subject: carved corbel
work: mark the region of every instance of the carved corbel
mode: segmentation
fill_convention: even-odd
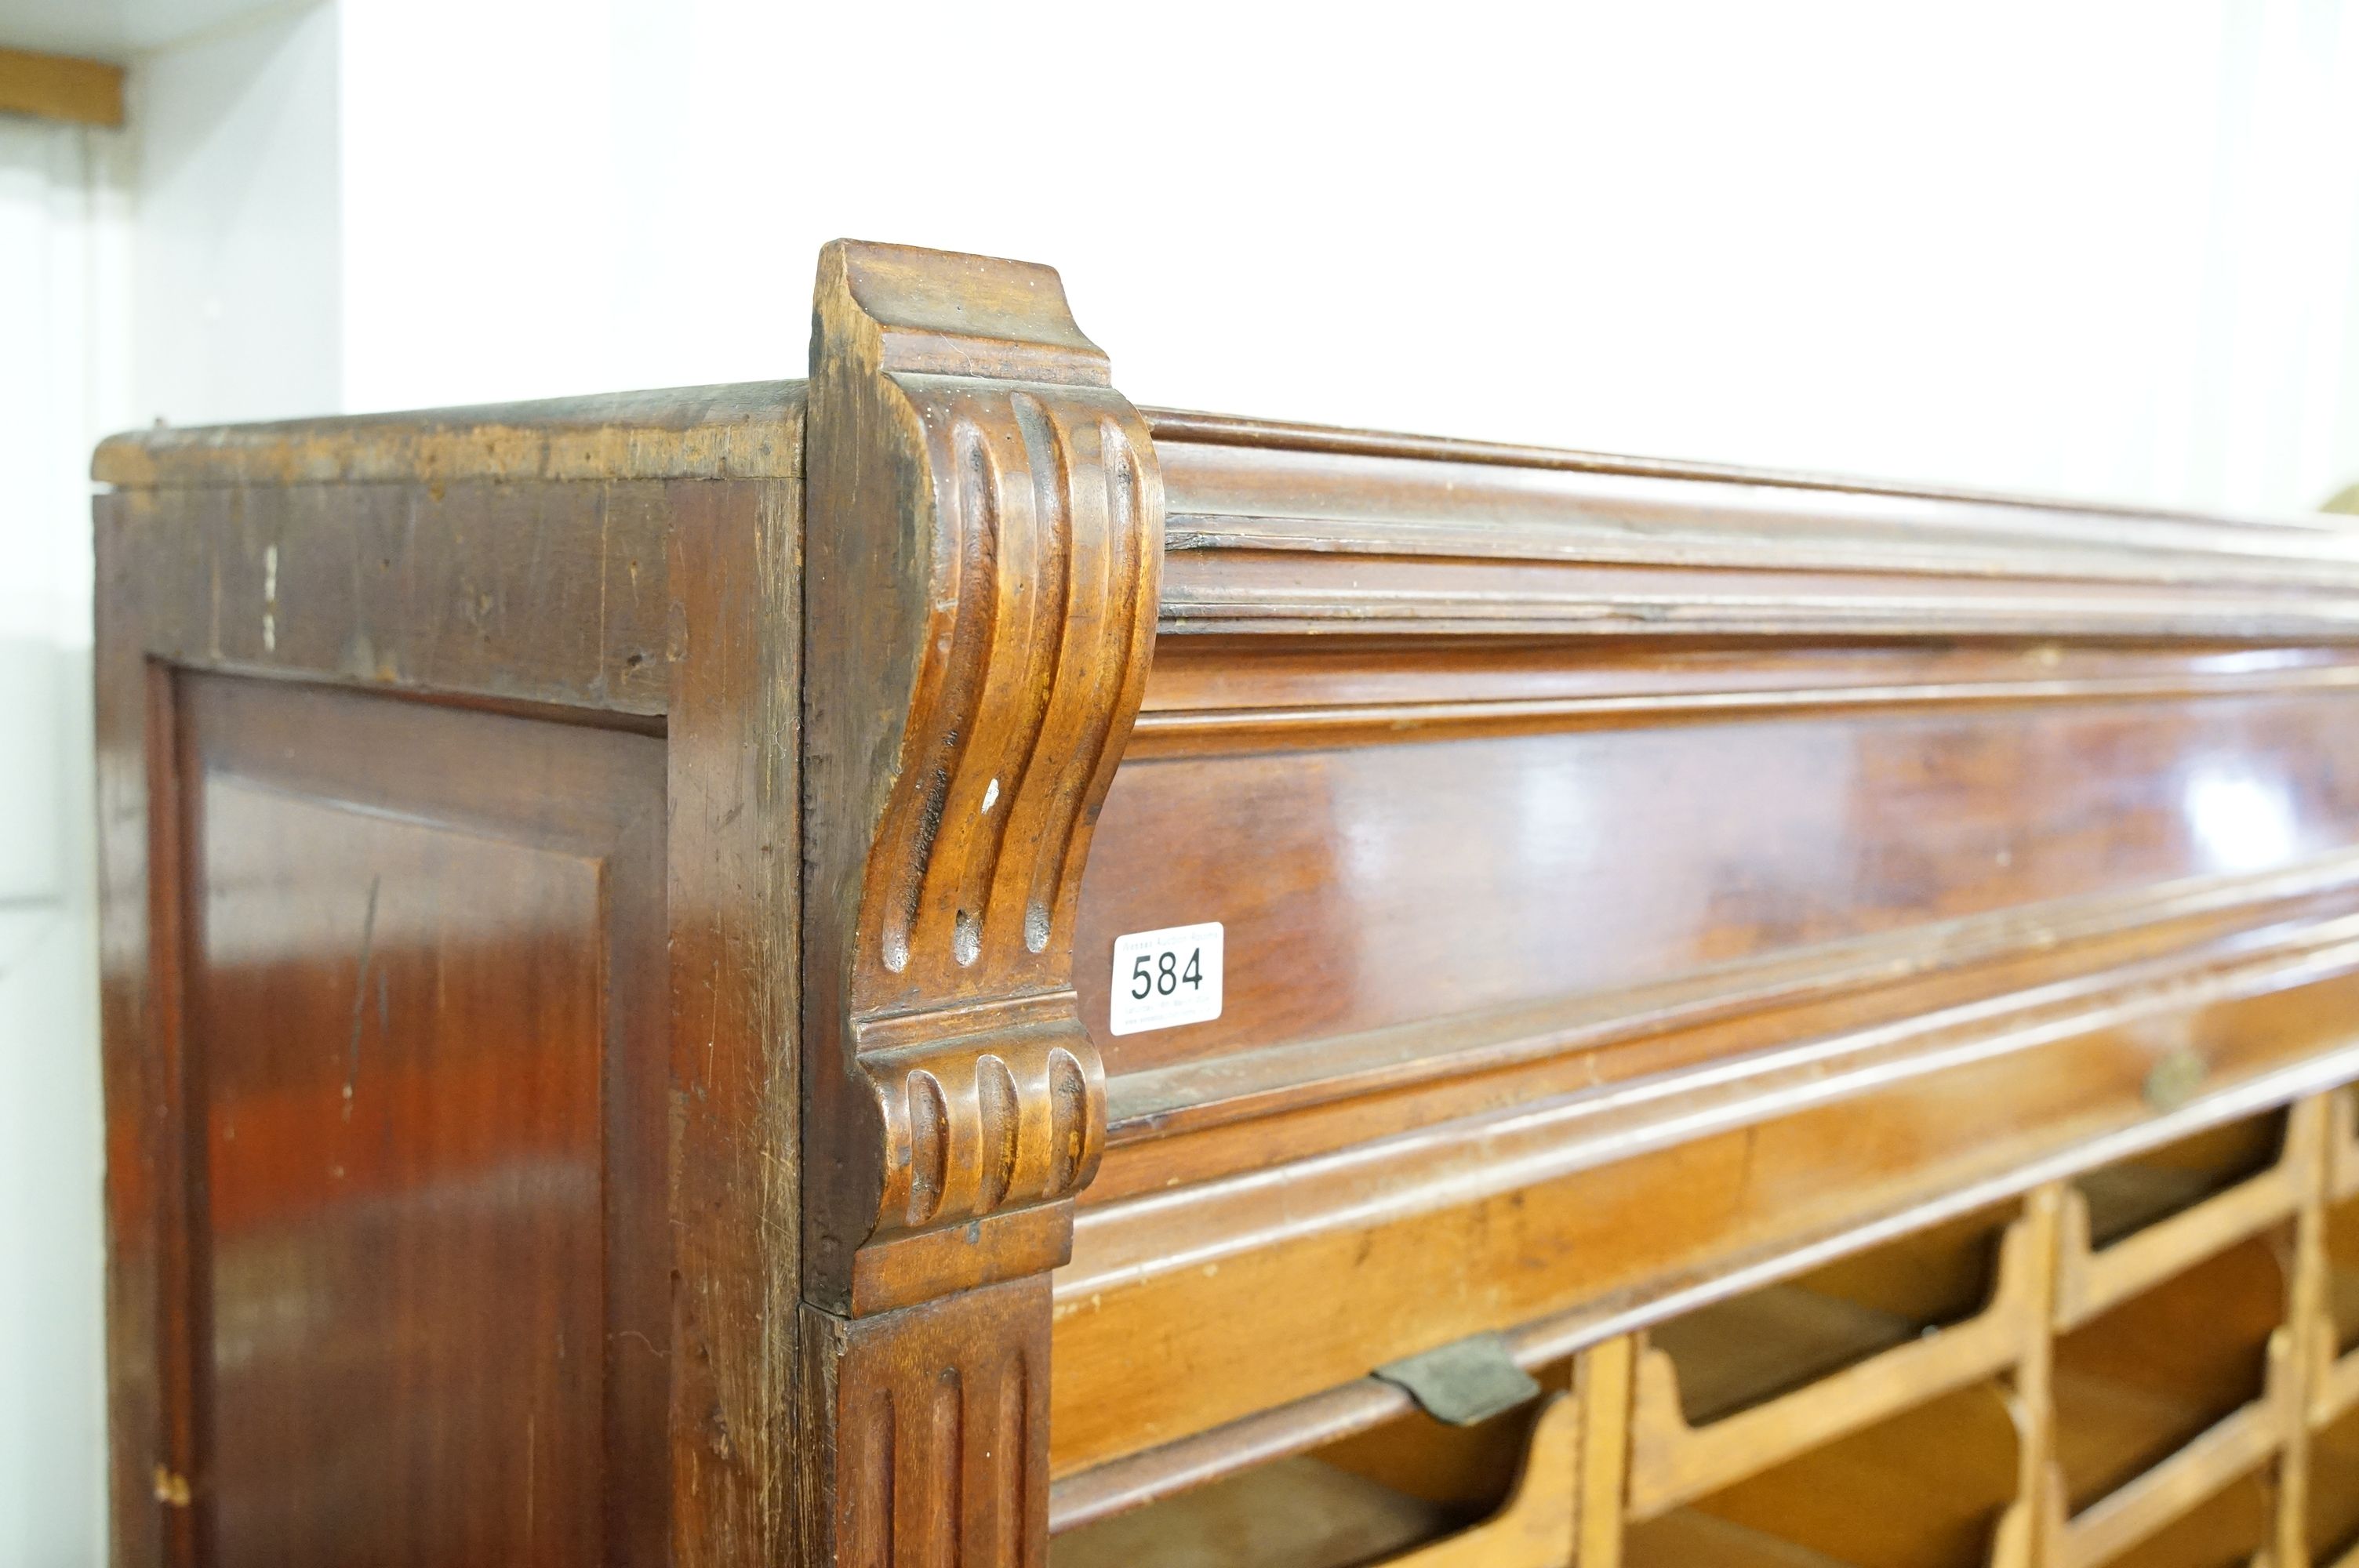
[[[880,1540],[957,1548],[925,1562],[1038,1562],[1045,1544],[1048,1271],[1071,1255],[1071,1198],[1094,1174],[1105,1131],[1103,1069],[1079,1017],[1071,977],[1073,915],[1091,829],[1136,711],[1154,641],[1164,504],[1151,442],[1140,416],[1111,387],[1106,359],[1074,326],[1052,270],[991,259],[840,241],[821,256],[807,415],[803,1194],[806,1374],[821,1454],[821,1559],[901,1562]]]

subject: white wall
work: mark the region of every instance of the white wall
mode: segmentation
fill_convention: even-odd
[[[2349,308],[2359,267],[2359,12],[2334,0],[1996,2],[1940,8],[1869,4],[1455,5],[1438,12],[1259,4],[1123,11],[1069,5],[786,6],[732,0],[344,0],[345,401],[361,408],[799,373],[814,251],[841,233],[1044,259],[1062,269],[1081,322],[1114,355],[1117,384],[1142,402],[2243,510],[2309,508],[2359,470],[2359,322]]]
[[[335,6],[322,4],[238,23],[138,59],[130,107],[139,143],[133,393],[138,423],[208,424],[334,412],[341,398],[342,251],[340,184],[339,31]]]
[[[122,414],[127,253],[125,146],[119,135],[28,122],[0,120],[0,1565],[27,1568],[98,1562],[103,1537],[103,1320],[99,1070],[95,1050],[95,928],[91,877],[87,486],[83,475],[89,441]]]
[[[132,56],[131,128],[118,134],[0,117],[0,1568],[82,1568],[105,1561],[103,1153],[96,1018],[91,755],[89,449],[105,432],[166,416],[181,423],[298,414],[332,406],[340,394],[337,34],[331,6],[276,10]],[[11,0],[0,0],[0,43],[44,40],[9,32]],[[163,26],[158,0],[137,0],[145,22]]]

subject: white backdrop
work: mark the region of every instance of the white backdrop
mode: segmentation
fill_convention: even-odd
[[[71,128],[0,118],[0,1568],[97,1562],[103,1408],[103,1253],[97,1204],[101,1164],[89,817],[89,637],[86,453],[92,434],[120,416],[125,249],[120,139]]]
[[[1875,3],[1371,5],[795,5],[726,0],[0,0],[0,43],[48,44],[121,13],[133,65],[133,128],[121,136],[0,123],[0,1568],[73,1568],[103,1561],[96,1071],[90,953],[85,451],[100,430],[800,373],[814,252],[839,233],[1049,261],[1135,399],[1172,406],[2240,510],[2307,509],[2359,470],[2359,0],[2003,0],[1939,8]]]
[[[2246,509],[2308,508],[2359,467],[2359,322],[2351,313],[2359,213],[2359,21],[2336,3],[1747,4],[1086,6],[793,5],[727,0],[344,0],[345,396],[357,407],[799,373],[815,248],[836,233],[935,244],[1050,262],[1136,400],[1395,427]]]

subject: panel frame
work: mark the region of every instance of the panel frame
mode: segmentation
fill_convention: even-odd
[[[676,1271],[669,1348],[670,1561],[683,1568],[778,1558],[792,1537],[799,1198],[796,1173],[801,556],[800,384],[776,384],[722,398],[633,398],[592,406],[566,444],[528,417],[456,416],[424,445],[399,421],[289,489],[288,431],[261,432],[226,473],[222,443],[125,437],[102,449],[96,470],[119,488],[93,498],[98,568],[97,730],[102,879],[102,1053],[107,1110],[108,1392],[112,1560],[122,1566],[205,1563],[190,1287],[182,1046],[176,681],[182,671],[307,682],[663,735],[667,748],[664,906],[669,964],[666,1209]],[[597,643],[540,615],[490,636],[454,635],[448,604],[417,599],[412,583],[455,585],[491,571],[491,598],[530,586],[544,558],[594,562]]]

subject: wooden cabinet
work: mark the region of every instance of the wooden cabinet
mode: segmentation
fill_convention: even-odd
[[[330,1563],[1603,1568],[1709,1563],[1912,1568],[2335,1563],[2359,1548],[2359,535],[2333,520],[2189,517],[1141,409],[1125,399],[1044,267],[846,243],[821,256],[808,381],[117,438],[97,455],[115,1541],[123,1563]]]

